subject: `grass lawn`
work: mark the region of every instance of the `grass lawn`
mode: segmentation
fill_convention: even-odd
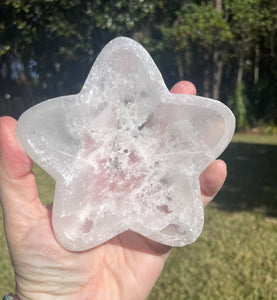
[[[262,299],[277,299],[277,143],[277,136],[243,135],[236,135],[232,143],[222,156],[228,166],[228,178],[223,188],[214,201],[205,211],[205,227],[200,237],[194,244],[181,248],[174,248],[161,276],[149,297],[150,300],[167,299]],[[13,274],[2,228],[0,234],[0,296],[14,290]],[[54,182],[36,166],[35,170],[39,187],[40,195],[44,203],[50,202],[53,197]]]

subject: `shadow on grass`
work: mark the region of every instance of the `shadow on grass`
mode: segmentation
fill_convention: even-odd
[[[231,143],[221,157],[227,164],[228,170],[228,177],[222,189],[219,193],[215,200],[216,206],[220,209],[233,211],[244,210],[258,212],[270,217],[277,217],[277,146],[271,145],[240,143]]]

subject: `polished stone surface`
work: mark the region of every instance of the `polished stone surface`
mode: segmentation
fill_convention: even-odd
[[[171,94],[167,89],[160,73],[147,51],[135,41],[127,38],[117,38],[106,45],[96,60],[80,93],[48,100],[31,108],[20,117],[17,129],[17,134],[21,144],[30,157],[56,180],[56,188],[53,209],[53,227],[58,241],[67,249],[75,251],[86,250],[105,242],[124,231],[132,230],[158,242],[173,246],[182,246],[195,241],[201,232],[204,218],[199,183],[199,175],[228,145],[234,132],[235,120],[231,111],[221,102],[196,96]]]

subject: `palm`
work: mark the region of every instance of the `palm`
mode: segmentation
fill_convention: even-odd
[[[24,289],[35,277],[39,285],[42,292],[53,293],[53,284],[56,291],[62,291],[65,295],[74,294],[73,299],[84,299],[88,289],[93,286],[99,296],[99,299],[111,299],[114,294],[119,293],[121,299],[125,299],[130,294],[136,299],[144,299],[149,293],[160,273],[170,248],[151,241],[134,232],[129,231],[125,232],[106,243],[100,246],[90,250],[82,252],[70,252],[61,247],[56,241],[51,225],[51,213],[52,207],[41,208],[40,214],[33,217],[31,221],[26,219],[26,225],[22,226],[23,215],[18,216],[21,224],[13,224],[15,230],[20,226],[24,228],[18,237],[11,227],[8,235],[16,237],[10,242],[15,245],[12,249],[12,258],[17,272],[16,276],[18,289]],[[47,266],[47,272],[43,276],[41,266]],[[119,282],[125,284],[121,286],[117,286]],[[109,297],[106,293],[107,290],[111,293]],[[110,286],[104,286],[104,281]],[[32,293],[30,286],[30,295]]]
[[[171,248],[146,239],[137,233],[127,231],[102,245],[90,250],[82,252],[70,252],[61,247],[57,242],[54,235],[51,222],[52,206],[44,207],[39,200],[35,179],[32,170],[32,162],[22,150],[16,138],[16,120],[4,116],[0,121],[0,196],[4,214],[4,227],[15,271],[17,286],[17,292],[20,299],[115,299],[142,299],[146,298],[162,270],[165,261]],[[200,175],[200,182],[204,206],[210,201],[222,186],[226,176],[226,165],[221,161],[215,161]],[[186,83],[173,88],[174,92],[189,93],[195,93],[195,88],[191,89]]]

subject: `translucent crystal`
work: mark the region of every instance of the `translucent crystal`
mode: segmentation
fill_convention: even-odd
[[[52,219],[54,231],[57,239],[66,249],[77,251],[89,249],[107,241],[124,231],[131,230],[158,242],[173,246],[182,246],[195,241],[201,232],[203,225],[203,210],[199,182],[199,174],[226,148],[234,132],[235,122],[232,112],[223,104],[218,101],[191,95],[178,95],[170,93],[166,87],[159,71],[147,51],[135,41],[120,37],[108,43],[96,60],[80,93],[48,100],[31,108],[22,115],[18,121],[17,134],[21,144],[30,157],[56,180],[56,185]]]

